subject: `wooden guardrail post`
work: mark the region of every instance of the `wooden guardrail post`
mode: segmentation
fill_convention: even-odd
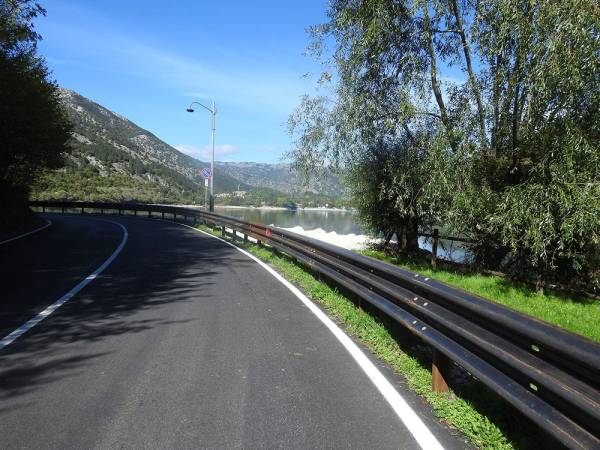
[[[433,349],[432,376],[432,390],[435,392],[448,392],[448,386],[447,381],[449,372],[450,364],[450,360],[443,354],[437,350]]]
[[[437,259],[437,252],[439,240],[439,231],[436,227],[433,231],[433,239],[431,255],[431,264],[434,269],[436,267]]]

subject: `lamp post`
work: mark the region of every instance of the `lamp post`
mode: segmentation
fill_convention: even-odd
[[[212,104],[212,109],[198,102],[192,102],[186,111],[192,113],[195,111],[192,107],[195,104],[202,107],[211,113],[212,144],[211,174],[210,179],[210,195],[209,210],[214,212],[214,190],[213,183],[215,174],[214,169],[215,143],[216,117],[217,110],[216,109],[215,102],[213,99]]]

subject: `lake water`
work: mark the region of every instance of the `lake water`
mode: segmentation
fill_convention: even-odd
[[[334,232],[345,235],[352,234],[366,234],[366,232],[356,221],[356,212],[349,210],[336,210],[332,211],[328,210],[283,210],[251,208],[247,209],[235,208],[221,208],[217,207],[215,212],[229,216],[239,218],[248,221],[268,225],[274,225],[278,227],[285,228],[301,227],[305,230],[310,230],[321,229],[327,232]]]
[[[229,208],[217,207],[215,212],[247,221],[289,229],[292,231],[329,242],[333,244],[352,249],[364,247],[369,238],[368,234],[362,226],[358,223],[355,211],[347,210],[284,210],[249,208]],[[459,262],[467,261],[468,257],[464,244],[441,239],[438,248],[438,257]],[[419,238],[420,248],[431,250],[431,242],[424,238]]]

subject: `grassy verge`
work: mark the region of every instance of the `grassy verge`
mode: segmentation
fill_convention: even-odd
[[[379,315],[374,311],[360,310],[351,299],[343,295],[336,289],[321,281],[309,271],[286,256],[278,254],[269,248],[239,242],[235,243],[269,264],[323,307],[347,332],[360,340],[380,359],[385,362],[405,378],[409,388],[422,397],[429,403],[438,418],[464,434],[476,448],[489,449],[541,448],[557,448],[558,444],[478,382],[457,369],[455,377],[462,380],[458,383],[453,383],[454,390],[448,394],[434,393],[431,388],[431,352],[422,343],[386,318]],[[199,229],[218,235],[209,228],[200,225]]]
[[[517,283],[503,277],[471,272],[465,273],[456,269],[448,268],[433,269],[427,262],[416,262],[391,256],[381,251],[371,250],[366,250],[361,253],[399,266],[491,300],[500,303],[513,309],[553,324],[596,341],[600,343],[600,301],[587,298],[578,298],[552,293],[538,293],[529,286]]]

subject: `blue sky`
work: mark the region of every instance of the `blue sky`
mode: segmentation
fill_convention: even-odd
[[[184,112],[193,99],[209,105],[213,97],[217,104],[217,159],[227,161],[278,162],[291,145],[285,126],[288,115],[299,102],[300,95],[313,91],[314,78],[305,78],[305,74],[319,74],[319,66],[312,57],[302,55],[308,41],[305,28],[325,21],[326,0],[278,1],[229,1],[181,0],[174,1],[134,0],[40,0],[48,15],[37,19],[36,28],[43,38],[39,48],[59,85],[72,89],[114,111],[120,113],[165,141],[193,156],[206,160],[210,142],[210,114],[201,109],[192,114]]]

